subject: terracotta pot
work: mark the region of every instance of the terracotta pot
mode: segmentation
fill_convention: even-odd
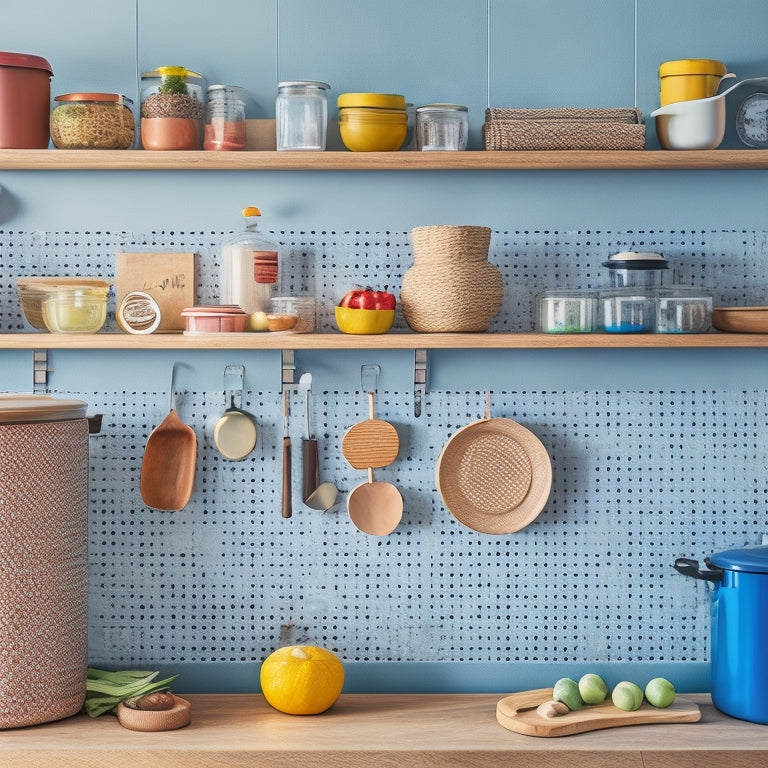
[[[502,305],[504,289],[502,276],[498,268],[488,261],[491,230],[485,226],[440,226],[415,227],[411,232],[414,260],[414,264],[404,275],[400,297],[403,314],[410,327],[416,332],[480,332],[486,330]]]
[[[201,148],[201,126],[200,121],[194,118],[176,117],[164,117],[160,118],[141,118],[141,143],[144,150],[197,150]]]

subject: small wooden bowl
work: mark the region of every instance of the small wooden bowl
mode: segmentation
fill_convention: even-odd
[[[155,732],[173,730],[187,726],[191,720],[191,702],[174,695],[175,703],[171,709],[158,711],[138,710],[125,706],[121,701],[116,710],[118,720],[123,727],[130,730],[145,732]]]
[[[768,333],[768,306],[750,306],[746,307],[717,307],[712,310],[712,323],[715,328],[722,331],[741,333]]]

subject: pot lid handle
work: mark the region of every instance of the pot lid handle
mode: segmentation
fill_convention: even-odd
[[[722,581],[723,575],[723,569],[713,565],[706,559],[705,564],[709,567],[705,569],[700,568],[698,560],[686,558],[677,558],[674,564],[674,568],[683,575],[697,579],[715,582]]]

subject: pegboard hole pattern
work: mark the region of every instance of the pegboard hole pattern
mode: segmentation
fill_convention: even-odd
[[[618,662],[705,661],[708,657],[709,598],[705,586],[677,575],[671,566],[677,556],[696,556],[759,540],[765,529],[768,492],[765,429],[768,412],[767,392],[680,387],[672,391],[546,390],[492,391],[493,415],[515,419],[539,436],[551,456],[554,473],[551,496],[537,520],[516,534],[495,536],[473,532],[451,517],[435,488],[434,471],[442,446],[456,430],[483,416],[485,392],[429,391],[420,420],[412,417],[412,392],[382,391],[376,399],[377,416],[396,425],[402,446],[396,461],[375,475],[396,485],[404,497],[404,518],[393,535],[370,537],[354,528],[344,506],[325,513],[307,509],[299,497],[301,462],[293,461],[294,515],[289,521],[280,516],[282,408],[279,392],[244,391],[241,407],[260,416],[256,450],[242,462],[225,461],[214,448],[211,429],[221,413],[222,390],[177,392],[184,420],[196,429],[199,445],[194,495],[182,513],[163,513],[144,507],[138,490],[142,456],[148,435],[167,413],[167,391],[101,391],[96,380],[93,389],[53,394],[86,400],[90,412],[104,413],[102,432],[91,438],[89,548],[89,650],[93,665],[138,667],[191,662],[258,662],[281,643],[308,642],[324,645],[349,661]],[[716,286],[716,301],[757,304],[765,239],[763,233],[703,232],[650,233],[572,232],[494,232],[491,259],[501,267],[509,291],[494,330],[531,329],[534,293],[553,286],[596,286],[606,277],[600,263],[612,252],[634,248],[665,252],[685,284]],[[199,302],[217,298],[217,247],[228,233],[24,233],[0,232],[0,318],[4,332],[26,329],[15,293],[16,275],[57,274],[111,275],[115,251],[142,248],[197,251]],[[282,290],[311,292],[332,308],[341,282],[369,282],[396,290],[410,259],[407,233],[279,232],[291,252]],[[366,477],[346,464],[340,450],[344,432],[368,412],[364,392],[313,392],[312,410],[320,446],[320,478],[334,481],[345,495]],[[291,421],[293,445],[302,443],[302,419]],[[294,393],[291,412],[302,413],[304,394]]]
[[[494,231],[488,258],[501,269],[505,286],[504,304],[488,330],[499,332],[518,332],[536,329],[536,298],[543,290],[561,288],[599,288],[608,286],[607,270],[601,265],[611,254],[629,250],[662,252],[670,262],[672,279],[681,284],[706,288],[713,292],[715,305],[761,305],[767,302],[763,267],[768,233],[740,230],[621,231],[562,231]],[[221,246],[233,233],[210,231],[156,231],[148,233],[111,232],[24,232],[0,229],[0,332],[29,330],[20,307],[15,281],[18,276],[63,275],[110,277],[114,274],[114,253],[121,251],[162,250],[196,252],[196,302],[217,303],[220,298],[219,278]],[[350,287],[372,285],[398,293],[404,272],[413,264],[409,232],[267,231],[281,246],[281,268],[279,292],[283,295],[311,295],[317,299],[319,331],[336,331],[333,307]],[[113,293],[106,330],[115,330]],[[400,311],[396,312],[395,328],[408,328]]]

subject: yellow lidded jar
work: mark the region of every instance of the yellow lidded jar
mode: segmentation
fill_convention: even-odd
[[[705,98],[715,95],[721,80],[727,73],[727,66],[720,61],[708,59],[683,59],[663,63],[659,68],[660,96],[660,106],[677,102]]]

